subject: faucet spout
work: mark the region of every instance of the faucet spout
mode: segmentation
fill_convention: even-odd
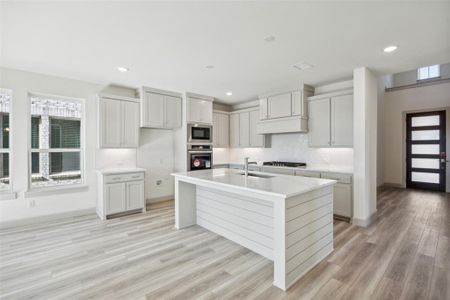
[[[244,160],[244,172],[246,177],[248,177],[248,171],[249,157],[245,157]]]

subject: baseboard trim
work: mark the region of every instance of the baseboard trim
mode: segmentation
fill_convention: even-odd
[[[10,221],[0,222],[0,228],[9,228],[13,227],[29,225],[33,224],[42,223],[59,219],[64,219],[74,217],[78,217],[87,215],[92,214],[96,214],[95,208],[90,208],[88,209],[78,210],[60,213],[28,218],[17,220]]]
[[[174,195],[167,195],[169,196],[165,196],[159,197],[146,199],[146,202],[147,204],[152,203],[164,202],[165,201],[172,200],[174,199]]]
[[[360,227],[366,227],[370,225],[376,218],[377,217],[376,212],[377,214],[377,209],[370,217],[366,219],[352,218],[352,224],[353,224]]]

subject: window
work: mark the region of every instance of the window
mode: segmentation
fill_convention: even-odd
[[[31,95],[31,122],[30,177],[31,188],[36,187],[43,187],[76,184],[81,184],[83,181],[83,169],[82,167],[83,155],[81,135],[82,131],[82,103],[78,100],[61,99],[43,96]]]
[[[417,75],[418,80],[424,80],[436,78],[440,77],[440,66],[438,65],[431,65],[433,66],[422,67],[418,69],[418,77]]]
[[[11,190],[10,169],[10,116],[11,94],[8,90],[0,89],[0,191]]]

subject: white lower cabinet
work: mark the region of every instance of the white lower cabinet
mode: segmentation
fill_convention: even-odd
[[[129,210],[139,209],[142,208],[143,204],[144,194],[144,181],[136,181],[132,182],[127,182],[126,185],[126,208]]]
[[[334,187],[334,201],[333,210],[335,215],[351,218],[352,216],[352,185],[350,184],[336,183]]]
[[[336,173],[326,172],[321,172],[321,178],[337,180],[337,182],[334,186],[334,214],[341,217],[352,218],[353,214],[353,199],[352,176],[349,174]]]
[[[352,218],[353,214],[353,196],[352,175],[348,174],[328,172],[324,172],[304,170],[296,170],[295,173],[296,176],[312,177],[337,180],[337,182],[334,186],[333,215],[340,217]]]
[[[105,210],[106,214],[112,214],[122,212],[126,210],[126,205],[125,201],[126,195],[125,193],[126,187],[124,183],[113,183],[111,184],[107,184],[104,186],[105,194]]]
[[[132,212],[136,211],[145,212],[144,176],[144,171],[135,172],[119,173],[118,172],[98,171],[97,215],[103,220],[107,219],[108,216],[115,214],[126,212]]]

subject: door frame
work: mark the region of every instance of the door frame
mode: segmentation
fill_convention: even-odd
[[[407,114],[420,113],[432,112],[436,111],[445,110],[446,112],[446,141],[447,161],[450,157],[449,153],[450,149],[450,106],[448,107],[439,107],[418,109],[405,111],[402,112],[402,157],[401,161],[402,175],[402,183],[401,187],[406,188],[407,174],[406,169],[407,157],[406,136],[407,132],[406,123],[406,118]],[[447,162],[446,175],[446,186],[445,191],[450,194],[450,164]]]

